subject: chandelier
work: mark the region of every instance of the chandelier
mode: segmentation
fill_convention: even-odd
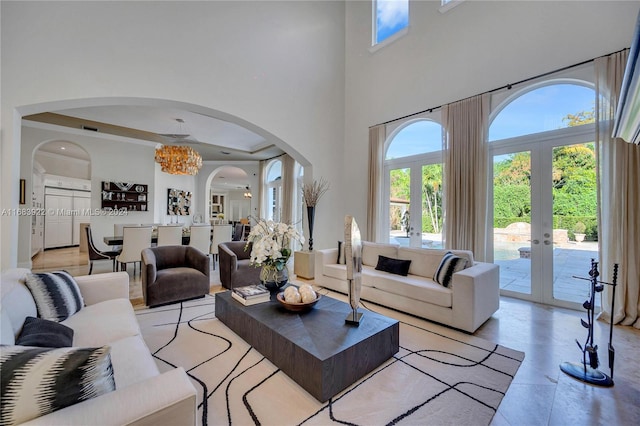
[[[199,153],[190,147],[186,146],[164,145],[156,149],[155,154],[155,161],[160,165],[163,172],[176,175],[196,175],[202,165],[202,159]]]
[[[244,193],[244,197],[248,199],[252,198],[252,194],[251,194],[249,186],[246,186],[246,191]]]

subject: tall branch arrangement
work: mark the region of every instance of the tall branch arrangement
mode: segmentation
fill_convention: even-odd
[[[310,184],[303,184],[302,189],[303,196],[305,203],[308,207],[315,207],[317,203],[321,197],[329,188],[329,183],[323,177],[319,180],[315,180]]]

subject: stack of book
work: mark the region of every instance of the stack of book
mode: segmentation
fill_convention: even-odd
[[[248,306],[264,302],[268,302],[270,299],[270,293],[268,289],[260,284],[256,285],[252,285],[234,288],[231,293],[232,297],[244,305]]]

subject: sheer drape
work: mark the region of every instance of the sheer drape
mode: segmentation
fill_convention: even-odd
[[[367,234],[364,238],[369,241],[377,241],[378,234],[377,230],[382,217],[382,195],[383,181],[382,170],[384,158],[384,144],[386,137],[386,128],[385,124],[369,128],[369,171],[368,194],[367,217]]]
[[[603,319],[609,320],[613,315],[613,322],[640,328],[640,320],[637,315],[640,310],[640,199],[640,147],[611,137],[615,113],[625,68],[628,52],[625,51],[595,60],[596,82],[596,139],[598,159],[600,271],[600,278],[606,282],[611,282],[614,262],[619,264],[618,285],[616,289],[615,312],[611,313],[611,304],[612,292],[610,286],[605,286],[602,303],[603,307]]]
[[[487,93],[444,106],[442,111],[444,126],[447,132],[444,155],[444,173],[445,213],[444,238],[446,248],[473,250],[475,259],[485,260],[486,250],[487,190],[487,175],[488,153],[486,137],[490,104]]]
[[[287,154],[282,156],[282,206],[281,221],[288,224],[292,224],[294,216],[293,212],[294,204],[295,178],[294,174],[295,168],[295,160]]]

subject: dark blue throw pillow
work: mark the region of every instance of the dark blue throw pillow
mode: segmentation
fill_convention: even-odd
[[[16,340],[16,345],[42,347],[58,348],[63,347],[68,347],[72,346],[74,330],[64,325],[54,321],[31,317],[27,317],[24,324],[21,332]]]
[[[375,269],[386,272],[403,276],[407,276],[411,264],[411,260],[407,260],[395,259],[379,255],[377,264]]]

